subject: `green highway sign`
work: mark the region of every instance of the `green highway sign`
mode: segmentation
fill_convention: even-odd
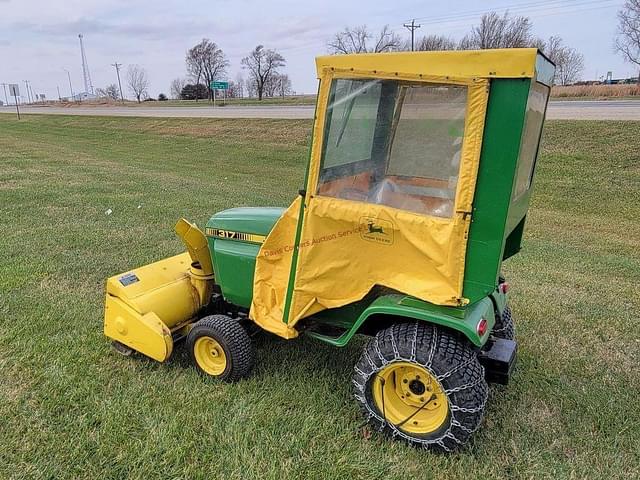
[[[220,81],[214,81],[210,83],[210,88],[213,90],[226,90],[230,87],[228,82]]]

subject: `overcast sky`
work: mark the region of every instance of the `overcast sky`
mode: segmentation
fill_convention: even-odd
[[[150,94],[169,93],[169,84],[174,77],[185,76],[184,51],[204,37],[212,39],[225,51],[231,63],[228,73],[230,80],[241,72],[240,59],[258,43],[279,50],[287,60],[286,72],[290,75],[296,92],[316,92],[314,56],[327,53],[326,43],[336,31],[346,26],[365,24],[375,30],[387,24],[403,37],[409,34],[401,25],[415,16],[422,25],[417,34],[438,33],[460,38],[478,21],[482,13],[492,9],[503,12],[507,6],[511,13],[529,16],[533,22],[535,34],[544,38],[557,34],[585,55],[584,78],[591,79],[610,70],[618,77],[635,75],[636,70],[611,51],[617,23],[616,14],[624,0],[507,0],[428,2],[423,0],[353,1],[324,0],[320,2],[235,0],[206,1],[202,0],[0,0],[0,82],[24,84],[23,80],[31,80],[35,93],[45,93],[48,98],[57,98],[56,86],[60,87],[63,96],[69,94],[69,85],[64,68],[70,69],[74,91],[82,90],[82,75],[78,33],[83,33],[87,57],[94,86],[103,87],[117,80],[111,63],[139,64],[148,71],[151,83]]]

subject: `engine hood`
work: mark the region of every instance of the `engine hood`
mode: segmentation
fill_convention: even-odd
[[[256,237],[266,237],[269,233],[278,219],[280,218],[285,209],[276,207],[243,207],[224,210],[213,215],[206,224],[206,235],[212,237],[231,238],[240,240],[255,241],[260,240]],[[251,236],[256,236],[253,240]]]

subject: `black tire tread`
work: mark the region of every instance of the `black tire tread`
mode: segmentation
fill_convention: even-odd
[[[235,320],[225,315],[212,315],[203,318],[194,324],[187,337],[187,347],[192,361],[198,371],[208,377],[212,377],[199,367],[194,354],[194,347],[196,340],[202,336],[209,336],[217,340],[224,350],[227,357],[228,365],[224,372],[215,378],[227,382],[234,382],[247,377],[252,370],[255,360],[255,351],[252,342],[245,329]]]
[[[501,316],[500,315],[496,316],[496,322],[492,331],[492,335],[495,337],[500,338],[511,340],[515,340],[515,324],[511,309],[510,309],[509,305],[506,305]]]
[[[412,445],[438,451],[454,451],[463,446],[481,423],[488,394],[488,386],[484,378],[484,370],[478,360],[476,353],[467,340],[455,332],[435,327],[434,325],[419,321],[408,323],[399,323],[379,332],[374,338],[369,341],[354,369],[353,379],[354,395],[364,416],[374,429],[395,438],[399,438]],[[383,419],[372,398],[371,389],[375,375],[386,365],[395,361],[408,361],[418,363],[437,376],[446,375],[440,381],[443,387],[448,393],[450,416],[441,429],[426,436],[417,436],[406,433]]]

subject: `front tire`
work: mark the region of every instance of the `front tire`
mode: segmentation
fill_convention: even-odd
[[[248,376],[253,366],[255,357],[254,349],[250,338],[245,330],[236,320],[224,315],[213,315],[204,318],[194,324],[187,337],[187,345],[192,361],[200,373],[227,382],[233,382]]]
[[[354,369],[353,381],[355,398],[368,422],[376,430],[414,445],[437,451],[451,452],[463,446],[481,423],[488,395],[488,387],[484,377],[484,370],[470,344],[456,333],[422,322],[396,324],[380,332],[368,343]]]

